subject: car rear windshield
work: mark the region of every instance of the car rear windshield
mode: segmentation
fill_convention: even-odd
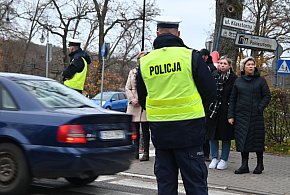
[[[112,95],[113,94],[103,93],[103,95],[102,99],[104,100],[108,100]],[[96,95],[93,99],[94,100],[101,100],[101,93],[100,93]]]
[[[18,80],[16,82],[36,98],[40,103],[46,107],[51,108],[70,108],[91,107],[95,107],[97,106],[93,103],[87,98],[78,92],[63,85],[55,81],[51,80]]]

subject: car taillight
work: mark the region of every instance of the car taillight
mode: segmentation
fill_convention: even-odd
[[[132,141],[136,141],[137,139],[137,135],[136,130],[137,132],[136,125],[133,123],[131,123],[131,128],[132,132],[131,137]]]
[[[137,138],[137,134],[136,133],[132,133],[131,137],[132,141],[135,141]]]
[[[79,144],[86,143],[86,139],[85,132],[82,126],[80,125],[63,125],[58,128],[57,136],[57,140],[60,142],[66,143]]]

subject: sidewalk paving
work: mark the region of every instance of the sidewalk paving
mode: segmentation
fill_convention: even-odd
[[[264,165],[265,169],[261,175],[251,174],[256,165],[256,153],[250,153],[249,162],[250,173],[238,175],[234,174],[234,170],[240,167],[241,161],[240,153],[231,151],[230,156],[228,162],[228,169],[224,170],[218,170],[208,169],[208,183],[209,189],[216,189],[228,191],[232,192],[233,191],[238,192],[243,194],[276,195],[290,195],[290,157],[284,156],[273,155],[265,153],[264,156]],[[126,173],[137,174],[148,176],[154,176],[153,168],[155,159],[154,154],[154,148],[150,152],[150,161],[140,162],[139,160],[135,160],[132,164],[130,168]],[[209,162],[206,162],[207,166],[208,166]]]

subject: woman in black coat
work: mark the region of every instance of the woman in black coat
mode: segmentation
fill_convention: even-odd
[[[229,123],[234,125],[235,130],[236,148],[237,151],[241,152],[242,160],[242,164],[240,168],[235,171],[235,174],[249,173],[248,160],[249,156],[249,152],[256,152],[257,158],[257,165],[253,172],[255,174],[261,174],[264,169],[263,162],[263,156],[265,137],[265,132],[263,112],[266,107],[270,101],[270,91],[265,79],[261,77],[259,72],[255,65],[255,61],[253,57],[248,57],[241,61],[241,77],[236,80],[232,91],[228,113],[228,119]]]
[[[209,108],[210,112],[207,119],[207,127],[209,130],[210,148],[212,157],[212,161],[209,165],[209,168],[214,169],[216,168],[221,170],[227,168],[227,163],[230,151],[231,142],[234,138],[234,133],[233,126],[228,123],[227,117],[229,101],[232,88],[235,81],[237,77],[232,69],[231,63],[232,63],[231,59],[223,55],[219,60],[218,70],[218,75],[216,76],[217,88],[217,93],[218,95],[216,101],[211,104]],[[219,154],[219,140],[223,141],[222,142],[221,158],[220,161],[218,160]]]

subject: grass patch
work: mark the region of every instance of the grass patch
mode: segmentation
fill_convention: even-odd
[[[265,146],[265,152],[272,154],[283,155],[290,156],[290,146],[289,144],[287,145],[277,145]],[[236,151],[235,141],[233,139],[231,142],[231,149],[229,150],[233,151]],[[221,149],[221,144],[220,147]]]
[[[271,146],[266,146],[265,149],[266,147],[266,152],[275,154],[284,155],[289,155],[290,157],[290,145],[275,145]]]

